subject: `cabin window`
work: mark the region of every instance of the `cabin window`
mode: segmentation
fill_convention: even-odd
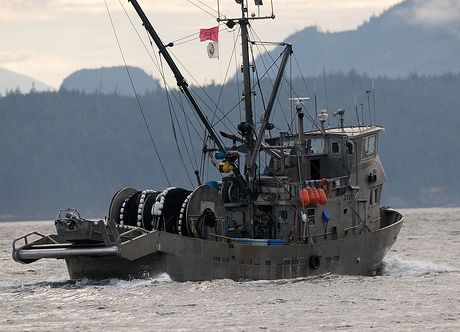
[[[347,140],[346,143],[347,153],[350,154],[354,154],[354,142],[351,140]]]
[[[380,202],[381,192],[382,186],[377,186],[379,187],[372,188],[370,189],[369,198],[369,203],[370,205],[379,204]]]
[[[333,154],[339,154],[340,152],[340,147],[339,142],[335,141],[334,140],[331,144],[331,149]]]
[[[363,140],[363,149],[362,158],[368,158],[376,155],[376,135],[370,135],[372,136],[365,137]]]
[[[306,153],[307,155],[318,154],[324,154],[325,150],[325,146],[324,139],[322,138],[310,138],[306,140]]]
[[[382,186],[380,186],[374,189],[374,202],[377,204],[381,203],[380,202],[381,192]]]
[[[287,210],[281,210],[280,212],[279,210],[279,215],[280,219],[285,220],[287,219],[288,215]]]

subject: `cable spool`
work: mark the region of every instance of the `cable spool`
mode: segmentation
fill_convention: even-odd
[[[147,230],[152,230],[152,220],[153,218],[151,210],[156,198],[159,193],[153,190],[145,190],[141,193],[138,207],[137,222],[137,227],[142,227]]]
[[[113,220],[117,223],[120,223],[120,210],[122,206],[123,203],[127,197],[136,192],[137,192],[137,190],[133,188],[122,188],[124,189],[120,189],[113,197],[109,208],[108,220]]]
[[[152,226],[153,229],[161,230],[172,233],[178,233],[179,219],[181,209],[184,201],[191,192],[185,189],[179,188],[171,187],[166,189],[157,196],[151,210],[154,217],[154,223]]]
[[[193,193],[190,193],[186,198],[182,204],[178,221],[178,233],[179,235],[190,236],[190,233],[185,220],[186,214],[186,209],[189,201]]]
[[[182,222],[182,233],[186,227],[189,236],[205,239],[207,238],[209,233],[223,235],[224,231],[224,223],[228,216],[224,206],[224,202],[221,195],[215,190],[206,185],[204,185],[195,189],[188,199],[185,216],[186,220],[186,226],[185,228]]]
[[[137,226],[137,220],[138,208],[141,195],[142,192],[136,191],[125,198],[121,206],[120,211],[120,224],[123,225],[133,226]]]

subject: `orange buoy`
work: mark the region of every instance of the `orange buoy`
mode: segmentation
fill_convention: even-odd
[[[318,189],[314,188],[313,187],[313,191],[315,198],[315,203],[319,203],[320,197],[318,191]]]
[[[316,191],[318,191],[319,197],[319,202],[321,205],[325,205],[326,204],[328,199],[327,198],[326,194],[322,188],[320,188]]]
[[[308,193],[307,189],[301,189],[299,195],[299,199],[300,203],[304,206],[308,206],[310,204],[310,200],[309,191]]]
[[[315,204],[316,202],[316,195],[315,195],[313,190],[315,189],[312,188],[307,188],[307,191],[309,195],[310,204]]]

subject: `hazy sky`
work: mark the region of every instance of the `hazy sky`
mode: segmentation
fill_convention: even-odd
[[[21,73],[42,81],[53,87],[58,88],[64,78],[74,71],[83,68],[119,65],[123,63],[103,0],[0,0],[0,67]],[[371,16],[378,14],[402,0],[273,0],[276,20],[258,21],[252,24],[261,39],[273,41],[281,41],[291,34],[307,26],[316,25],[322,30],[335,31],[354,29]],[[201,28],[216,26],[216,20],[209,13],[216,15],[211,9],[217,9],[217,0],[139,0],[157,31],[165,43],[193,34]],[[190,70],[200,83],[212,81],[221,82],[224,78],[228,63],[225,55],[233,49],[233,32],[223,30],[220,34],[220,60],[208,60],[206,52],[206,43],[201,43],[197,39],[182,45],[175,46],[172,51]],[[157,71],[127,18],[120,4],[123,4],[144,40],[147,41],[146,35],[130,3],[126,0],[107,0],[124,53],[128,64],[142,67],[149,73],[158,77]],[[221,12],[230,16],[237,13],[238,7],[233,0],[221,0],[220,4]],[[270,13],[270,0],[265,0],[261,12]],[[208,13],[201,10],[194,5],[204,8]]]

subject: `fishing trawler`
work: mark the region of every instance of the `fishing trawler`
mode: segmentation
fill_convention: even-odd
[[[328,126],[328,110],[317,110],[312,130],[304,130],[306,113],[305,98],[290,98],[297,129],[266,136],[274,127],[271,120],[286,66],[293,51],[292,45],[284,43],[273,88],[259,123],[254,122],[253,105],[254,88],[251,79],[254,63],[250,64],[248,30],[253,19],[274,18],[273,14],[263,17],[249,13],[247,1],[236,0],[242,11],[239,18],[227,18],[219,15],[218,21],[230,29],[238,25],[241,34],[244,118],[238,125],[238,134],[217,132],[193,95],[184,77],[165,46],[137,1],[131,0],[132,5],[157,48],[174,75],[181,93],[186,96],[193,110],[206,130],[205,138],[212,143],[204,145],[203,154],[211,155],[221,175],[221,180],[202,184],[199,172],[195,172],[198,185],[192,190],[174,187],[158,190],[121,189],[112,198],[107,217],[103,220],[84,220],[76,209],[61,210],[55,220],[56,234],[44,235],[36,231],[13,240],[13,258],[20,263],[30,263],[45,258],[64,259],[71,279],[142,278],[166,272],[175,281],[222,279],[247,280],[295,278],[327,273],[372,275],[377,270],[385,255],[397,239],[404,217],[400,212],[382,206],[380,201],[383,184],[387,179],[378,154],[379,135],[384,131],[382,127],[364,124],[363,118],[356,126],[344,126],[345,112],[342,108],[331,114],[338,119],[337,127]],[[262,170],[260,154],[265,155],[268,162]]]

